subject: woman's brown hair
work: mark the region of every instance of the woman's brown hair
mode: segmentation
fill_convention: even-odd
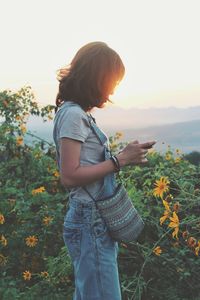
[[[77,103],[86,111],[87,111],[95,107],[101,108],[106,101],[110,101],[109,97],[116,85],[120,82],[124,75],[125,69],[122,61],[119,55],[104,42],[93,42],[87,44],[81,48],[79,50],[74,57],[70,64],[66,67],[58,70],[59,90],[56,99],[56,103],[57,109],[64,101],[73,101]]]

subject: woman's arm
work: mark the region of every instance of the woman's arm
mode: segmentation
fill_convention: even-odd
[[[102,178],[108,174],[115,171],[115,166],[112,160],[107,160],[97,164],[88,166],[80,166],[80,156],[81,146],[82,142],[68,138],[61,138],[60,150],[61,164],[61,182],[64,186],[69,188],[77,186],[82,186],[96,181]]]
[[[79,141],[68,138],[61,138],[60,143],[61,172],[61,182],[64,186],[69,188],[79,186],[83,186],[96,181],[115,171],[114,163],[110,159],[94,165],[86,166],[80,166],[80,162],[81,142]],[[144,157],[148,150],[143,148],[152,147],[151,143],[138,144],[137,140],[128,144],[123,150],[120,154],[116,155],[119,161],[121,167],[130,164],[146,163],[148,161]]]

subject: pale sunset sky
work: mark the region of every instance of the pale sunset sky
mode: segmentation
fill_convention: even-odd
[[[56,70],[68,64],[79,48],[90,41],[104,41],[119,53],[126,67],[126,75],[112,98],[115,104],[126,108],[133,107],[144,108],[153,107],[166,107],[170,106],[185,107],[200,105],[200,9],[200,0],[100,0],[16,0],[0,0],[1,7],[0,30],[1,41],[0,54],[0,90],[8,89],[16,90],[25,85],[31,86],[38,102],[42,104],[54,104],[58,86],[56,78]]]

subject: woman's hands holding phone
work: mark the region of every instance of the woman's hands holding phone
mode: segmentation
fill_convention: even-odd
[[[148,162],[148,161],[146,158],[146,154],[147,154],[149,149],[151,149],[156,142],[157,141],[152,141],[143,143],[139,143],[136,139],[135,141],[129,143],[120,153],[116,155],[119,161],[120,166],[122,167],[127,165],[131,165],[144,164]]]

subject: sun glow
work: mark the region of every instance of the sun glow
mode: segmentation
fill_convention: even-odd
[[[174,106],[185,107],[189,105],[199,105],[200,91],[200,62],[199,57],[200,49],[199,36],[200,20],[199,15],[200,3],[196,0],[170,0],[166,1],[154,0],[150,1],[144,0],[140,1],[128,0],[126,2],[110,0],[95,1],[89,0],[81,1],[75,0],[70,2],[65,0],[55,1],[23,0],[15,1],[7,0],[2,5],[2,15],[0,21],[0,28],[4,28],[1,33],[2,40],[0,62],[1,67],[0,82],[0,89],[17,89],[27,84],[32,86],[37,99],[40,103],[53,103],[58,89],[58,83],[56,79],[56,70],[69,63],[76,52],[81,46],[89,42],[99,40],[104,41],[118,52],[123,59],[126,69],[126,74],[112,98],[116,104],[125,107],[134,106],[138,107],[161,106]],[[14,50],[12,45],[17,45]]]

